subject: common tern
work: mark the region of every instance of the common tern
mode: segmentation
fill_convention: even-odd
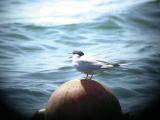
[[[86,78],[84,79],[91,79],[92,79],[93,75],[93,74],[104,71],[109,68],[113,67],[117,67],[121,65],[119,64],[112,64],[107,62],[103,60],[99,60],[95,58],[84,55],[85,54],[81,51],[73,51],[72,54],[72,62],[74,67],[79,71],[85,74],[86,74]],[[89,75],[91,75],[91,77],[89,78]]]

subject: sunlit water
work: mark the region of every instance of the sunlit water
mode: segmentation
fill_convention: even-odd
[[[87,0],[79,1],[72,0],[68,1],[62,0],[30,0],[26,1],[10,0],[2,0],[0,3],[0,14],[1,18],[0,27],[0,85],[1,97],[13,108],[26,116],[30,116],[39,109],[46,106],[49,97],[54,90],[63,83],[72,79],[77,79],[85,76],[74,69],[68,58],[68,54],[74,50],[81,50],[86,54],[105,59],[110,62],[118,62],[125,61],[127,66],[120,68],[109,69],[109,70],[94,76],[94,78],[109,87],[117,97],[119,99],[123,112],[128,112],[132,114],[142,109],[154,99],[160,92],[160,60],[160,38],[160,4],[154,1],[144,0],[134,1],[136,0]]]

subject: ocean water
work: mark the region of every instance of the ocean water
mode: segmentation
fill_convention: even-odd
[[[124,62],[128,64],[123,67],[109,69],[105,72],[94,75],[94,78],[110,88],[119,100],[124,113],[134,114],[144,108],[160,95],[160,22],[160,4],[158,1],[150,0],[140,0],[138,1],[132,0],[71,0],[67,1],[63,0],[29,0],[25,1],[15,0],[1,0],[0,3],[0,85],[1,98],[12,108],[24,115],[30,117],[39,109],[45,107],[50,96],[55,89],[66,81],[74,79],[79,79],[85,76],[77,71],[72,65],[68,57],[70,52],[74,50],[80,50],[89,55],[104,59],[109,62]]]

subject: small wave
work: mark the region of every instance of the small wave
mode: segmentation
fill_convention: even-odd
[[[159,58],[154,58],[150,57],[152,58],[147,58],[141,59],[142,61],[148,65],[157,67],[160,66],[160,63]]]
[[[14,39],[18,40],[16,39],[25,40],[30,40],[32,39],[27,36],[25,35],[27,34],[14,33],[13,31],[12,33],[7,33],[2,35],[8,37],[9,37],[11,41],[16,40]]]
[[[63,80],[67,78],[64,76],[68,76],[68,77],[73,74],[70,72],[64,72],[66,71],[60,72],[52,72],[54,71],[50,72],[52,71],[48,72],[49,71],[41,72],[40,71],[38,72],[30,73],[23,76],[23,77],[27,78],[38,79],[48,80],[52,80],[56,81],[60,79]]]
[[[121,18],[118,16],[108,16],[104,17],[106,16],[102,16],[95,21],[100,21],[93,24],[95,25],[92,26],[96,26],[92,28],[96,29],[106,30],[121,29],[122,28],[121,24],[123,24],[120,22],[123,22]]]
[[[19,88],[15,87],[17,88],[12,87],[3,89],[3,86],[0,87],[2,87],[1,90],[2,94],[4,94],[4,96],[8,96],[10,94],[15,94],[18,96],[16,97],[21,97],[25,95],[34,96],[41,96],[46,95],[44,91],[37,91],[32,89],[32,91],[29,87],[29,89],[26,89],[22,87],[23,88]]]
[[[23,52],[16,46],[11,45],[7,44],[9,45],[5,44],[7,45],[0,45],[0,50],[2,54],[4,54],[8,55],[9,53],[9,56],[12,56],[13,53],[18,54],[23,54]]]
[[[51,50],[56,50],[58,48],[51,45],[41,45],[45,48]]]
[[[22,27],[27,30],[34,31],[45,31],[52,28],[52,26],[41,25],[31,24],[23,24]]]
[[[160,53],[158,52],[159,53],[155,53],[151,55],[151,58],[154,58],[155,61],[155,59],[158,60],[160,59]]]
[[[114,93],[118,96],[120,97],[118,98],[124,98],[124,99],[128,98],[133,97],[137,94],[136,92],[127,88],[117,87],[116,87],[112,89]]]
[[[145,66],[141,68],[145,69],[143,70],[145,71],[149,74],[147,75],[152,74],[160,74],[160,69],[156,67],[152,66]],[[158,63],[158,65],[159,65],[159,64]]]
[[[67,66],[65,67],[60,67],[59,70],[65,71],[73,69],[73,67],[71,66]]]
[[[156,25],[158,24],[154,24],[154,22],[150,21],[149,21],[145,18],[131,18],[131,20],[132,22],[137,24],[137,26],[140,26],[146,28],[150,28],[150,29],[152,28],[155,29],[160,27]]]
[[[23,51],[24,53],[24,51],[29,52],[38,52],[43,50],[43,47],[39,46],[30,45],[26,46],[22,46],[21,44],[21,46],[17,45],[17,47]]]
[[[137,51],[141,53],[142,52],[147,52],[153,49],[153,45],[146,45],[144,46]]]

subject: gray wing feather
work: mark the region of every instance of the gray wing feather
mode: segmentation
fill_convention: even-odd
[[[79,68],[82,70],[97,70],[101,69],[102,65],[92,60],[79,60],[77,61],[79,65]]]
[[[96,70],[101,69],[105,69],[109,68],[114,67],[114,64],[111,64],[107,62],[102,60],[98,60],[93,58],[85,58],[84,60],[83,56],[81,60],[80,58],[77,62],[79,64],[79,68],[81,65],[81,68],[92,69]]]

